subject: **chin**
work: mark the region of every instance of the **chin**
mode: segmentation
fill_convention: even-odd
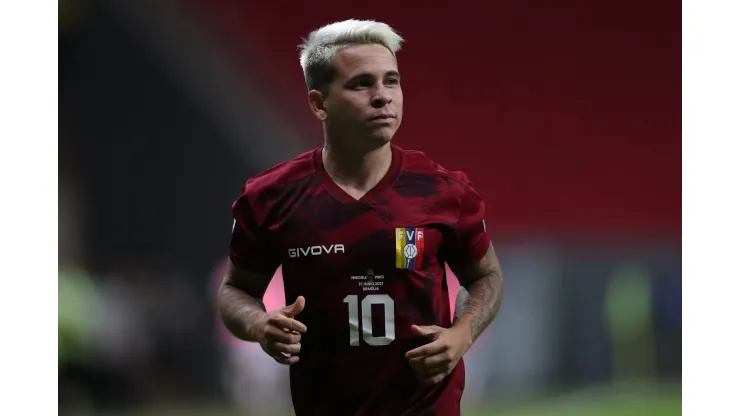
[[[387,134],[389,135],[376,135],[371,137],[370,141],[374,146],[372,147],[381,147],[386,144],[392,141],[393,135],[391,134]]]
[[[371,140],[384,144],[390,142],[396,133],[395,129],[382,129],[376,131],[371,134]]]

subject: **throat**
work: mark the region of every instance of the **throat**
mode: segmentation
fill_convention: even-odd
[[[346,152],[341,152],[337,148],[326,146],[322,153],[323,164],[330,179],[342,190],[356,200],[361,199],[376,187],[389,172],[392,162],[392,151],[389,145],[368,153],[356,155]]]

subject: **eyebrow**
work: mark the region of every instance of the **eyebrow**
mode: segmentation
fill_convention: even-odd
[[[360,73],[350,78],[350,81],[370,77],[374,78],[374,75],[369,73]],[[384,77],[391,76],[400,77],[400,73],[396,70],[392,70],[387,72],[382,76]]]

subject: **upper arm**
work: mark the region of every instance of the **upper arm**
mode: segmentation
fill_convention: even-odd
[[[470,182],[465,178],[465,187],[459,203],[457,221],[452,227],[448,241],[446,241],[445,260],[456,275],[461,274],[472,276],[477,276],[484,272],[490,272],[498,263],[487,230],[485,223],[486,206],[482,198],[475,190]]]
[[[227,262],[226,271],[222,283],[221,288],[229,286],[240,290],[257,299],[262,299],[272,278],[274,273],[257,272],[237,267],[230,258]]]
[[[229,260],[223,282],[223,286],[227,285],[238,288],[255,297],[261,298],[280,263],[280,258],[270,241],[269,235],[265,230],[265,225],[258,219],[264,217],[246,190],[233,204],[232,209],[234,224],[229,246]]]
[[[472,282],[481,278],[493,276],[501,276],[500,265],[496,254],[493,245],[489,242],[488,248],[486,253],[480,261],[466,265],[450,266],[463,287]]]

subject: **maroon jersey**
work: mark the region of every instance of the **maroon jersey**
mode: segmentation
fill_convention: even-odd
[[[429,388],[420,383],[404,355],[407,351],[429,342],[411,333],[411,325],[451,326],[444,262],[454,268],[475,263],[483,258],[489,246],[484,220],[484,202],[463,173],[447,171],[419,152],[407,151],[392,145],[393,158],[390,170],[377,186],[359,200],[354,199],[332,181],[323,167],[320,147],[248,180],[233,207],[235,225],[230,247],[230,259],[239,267],[271,275],[281,263],[287,303],[293,303],[300,294],[306,298],[305,310],[296,317],[309,328],[303,336],[299,362],[290,367],[291,393],[296,415],[429,415],[458,416],[465,378],[463,361],[438,385]]]

